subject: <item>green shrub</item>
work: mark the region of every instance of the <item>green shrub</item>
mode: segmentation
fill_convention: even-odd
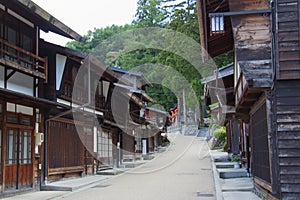
[[[216,146],[223,147],[223,146],[226,141],[226,129],[225,127],[221,127],[217,129],[213,132],[213,136],[217,139],[217,143]]]
[[[233,155],[231,159],[231,162],[240,162],[241,161],[241,157],[238,155]]]
[[[227,152],[228,150],[228,148],[227,141],[225,141],[222,148],[223,148],[223,151]]]

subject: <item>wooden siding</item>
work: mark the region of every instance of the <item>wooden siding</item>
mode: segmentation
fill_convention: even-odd
[[[237,63],[239,66],[243,75],[245,76],[247,82],[253,87],[260,88],[271,87],[272,81],[271,52],[271,27],[270,18],[269,14],[266,13],[262,14],[250,14],[246,15],[244,14],[231,16],[235,45],[235,50]],[[238,11],[242,12],[243,11],[270,9],[270,5],[269,0],[256,0],[258,1],[247,0],[242,2],[234,0],[229,0],[230,10],[231,12]],[[239,76],[235,79],[238,80]]]
[[[84,132],[86,133],[78,134],[78,131],[84,131],[83,127],[79,128],[83,130],[77,130],[74,124],[61,119],[60,121],[53,121],[49,122],[48,143],[48,164],[49,168],[48,173],[50,175],[64,174],[71,173],[78,173],[80,174],[85,171],[87,173],[90,169],[93,164],[94,156],[90,154],[91,145],[93,145],[93,134],[91,134],[89,130]],[[85,147],[83,143],[88,146]],[[81,138],[85,136],[87,138]]]
[[[276,97],[277,127],[278,146],[279,168],[282,199],[293,199],[300,196],[300,145],[299,147],[300,141],[300,80],[277,81]]]
[[[277,25],[276,34],[276,44],[277,52],[276,50],[277,62],[277,79],[300,79],[300,45],[299,41],[300,33],[300,24],[299,20],[300,16],[300,0],[278,0],[275,5],[277,14],[276,27]]]
[[[210,30],[211,24],[210,19],[208,16],[206,21],[208,29],[207,33],[208,41],[208,52],[211,57],[214,57],[220,55],[229,51],[233,50],[233,38],[231,22],[230,17],[224,17],[224,32],[222,33],[212,33]],[[228,0],[222,1],[224,0],[209,0],[207,6],[207,13],[220,12],[228,12],[229,10]]]

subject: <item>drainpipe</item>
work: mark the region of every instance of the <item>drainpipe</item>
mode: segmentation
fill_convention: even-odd
[[[45,132],[44,151],[44,177],[43,184],[44,186],[47,182],[48,172],[48,147],[48,142],[47,138],[48,132],[48,125],[47,127],[48,122],[66,115],[74,111],[76,111],[86,107],[90,105],[91,103],[91,72],[90,67],[91,59],[92,58],[88,57],[88,102],[82,105],[75,108],[71,108],[71,109],[65,112],[59,114],[55,116],[49,118],[45,120]]]

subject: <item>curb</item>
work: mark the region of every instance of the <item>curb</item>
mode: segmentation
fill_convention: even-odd
[[[208,143],[206,143],[208,147],[210,156],[211,157],[211,161],[212,167],[214,178],[215,187],[216,195],[216,200],[223,200],[223,197],[220,184],[218,174],[214,161],[211,151],[211,149],[209,147]]]

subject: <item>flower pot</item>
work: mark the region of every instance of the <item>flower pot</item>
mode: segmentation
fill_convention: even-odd
[[[238,163],[234,163],[234,168],[240,168],[240,164],[237,162]]]

